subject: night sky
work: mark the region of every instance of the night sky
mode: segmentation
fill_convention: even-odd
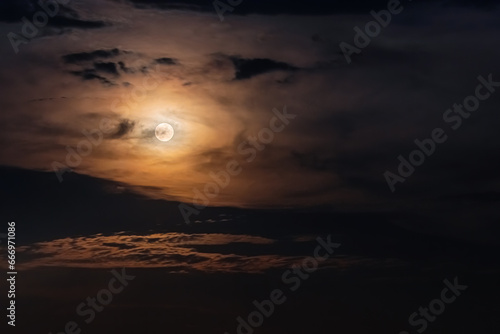
[[[16,326],[3,314],[2,333],[215,333],[224,334],[309,333],[497,333],[500,328],[498,244],[500,240],[500,136],[500,1],[451,0],[447,1],[407,0],[374,1],[196,0],[0,0],[0,268],[8,279],[8,222],[16,222]],[[9,284],[4,278],[0,284],[1,306],[7,314]]]

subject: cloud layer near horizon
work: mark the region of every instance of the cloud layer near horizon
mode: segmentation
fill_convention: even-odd
[[[24,270],[40,267],[101,268],[166,268],[175,273],[186,273],[194,271],[208,272],[245,273],[261,273],[271,270],[290,268],[294,265],[300,265],[306,257],[312,256],[316,245],[311,246],[311,254],[300,256],[288,256],[271,252],[266,254],[252,255],[244,254],[246,247],[253,245],[258,246],[262,253],[267,252],[261,246],[273,244],[276,240],[248,235],[161,233],[145,235],[135,235],[122,232],[112,235],[98,235],[60,239],[44,242],[40,242],[27,246],[18,247],[19,258],[23,260],[18,267]],[[405,262],[393,259],[374,259],[356,256],[339,256],[335,255],[321,263],[321,268],[335,268],[340,271],[352,268],[359,269],[364,266],[377,267],[392,267],[401,265]],[[307,242],[309,239],[301,239],[293,242]],[[220,246],[212,250],[208,246]]]

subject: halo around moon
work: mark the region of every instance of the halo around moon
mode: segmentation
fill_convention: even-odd
[[[157,139],[163,142],[167,142],[169,141],[173,138],[174,134],[174,128],[168,123],[161,123],[156,127],[155,131],[155,135]]]

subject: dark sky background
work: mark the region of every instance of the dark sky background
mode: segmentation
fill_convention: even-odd
[[[24,17],[30,20],[42,9],[35,0],[5,1],[0,2],[0,199],[0,233],[7,233],[7,222],[16,221],[18,282],[16,329],[6,325],[8,333],[59,333],[67,322],[75,319],[84,333],[236,333],[237,316],[245,317],[254,310],[253,301],[266,299],[274,288],[284,289],[288,300],[254,333],[418,333],[408,322],[409,315],[439,296],[447,278],[469,286],[424,332],[429,333],[496,333],[500,327],[497,285],[500,270],[496,256],[500,230],[499,132],[500,86],[459,124],[444,118],[446,111],[475,93],[481,77],[500,83],[499,1],[401,1],[402,11],[348,63],[339,45],[344,42],[354,45],[355,29],[374,19],[369,11],[387,10],[387,1],[242,1],[220,19],[211,1],[121,0],[76,0],[60,5],[35,34],[13,48],[12,37],[22,39]],[[136,277],[89,325],[76,314],[76,306],[108,285],[112,270],[123,268]],[[397,183],[393,193],[385,180],[387,170],[397,175],[400,155],[407,159],[419,140],[430,138],[435,128],[442,128],[447,138],[404,183]],[[330,237],[342,246],[293,293],[282,280],[281,274],[313,254],[319,237]],[[186,224],[179,205],[194,207],[196,192],[214,180],[211,174],[226,170],[229,161],[235,161],[243,169]],[[250,159],[251,139],[269,125],[274,115],[285,110],[294,117]],[[176,132],[169,142],[160,142],[155,136],[155,126],[168,122]],[[90,152],[68,159],[68,150],[73,152],[90,142]],[[2,239],[1,270],[6,270],[6,247]],[[1,281],[2,306],[7,285]]]

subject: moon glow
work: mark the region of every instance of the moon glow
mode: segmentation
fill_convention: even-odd
[[[155,135],[157,139],[163,142],[167,142],[171,140],[173,138],[174,134],[174,129],[170,124],[166,123],[161,123],[156,127],[155,131]]]

